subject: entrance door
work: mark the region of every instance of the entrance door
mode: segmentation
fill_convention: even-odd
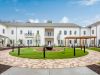
[[[48,41],[48,46],[51,46],[51,41]]]

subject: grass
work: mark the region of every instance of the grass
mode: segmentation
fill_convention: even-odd
[[[87,49],[92,50],[100,52],[100,48],[92,47]]]
[[[73,58],[83,56],[88,54],[87,50],[84,54],[84,51],[80,50],[81,49],[76,49],[76,56],[74,56],[74,52],[72,51],[75,51],[71,48],[66,48],[64,52],[64,50],[56,51],[46,51],[46,58],[44,59],[62,59],[66,58],[64,59],[69,58]],[[13,56],[21,57],[24,58],[37,59],[43,59],[43,51],[38,51],[34,48],[23,48],[19,51],[21,51],[21,54],[18,56],[18,50],[16,49],[13,53],[12,50],[9,54]]]

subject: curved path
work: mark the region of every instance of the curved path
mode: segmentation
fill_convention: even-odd
[[[21,58],[16,57],[9,55],[9,51],[11,50],[3,50],[5,51],[0,51],[0,64],[4,64],[12,66],[20,67],[35,68],[59,68],[74,67],[85,66],[93,64],[100,62],[100,52],[90,50],[86,50],[90,53],[88,55],[76,58],[66,59],[45,59],[47,60],[39,59],[35,59]]]

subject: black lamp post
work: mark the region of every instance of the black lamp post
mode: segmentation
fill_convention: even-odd
[[[84,46],[84,54],[85,52],[85,44]]]
[[[45,59],[45,46],[43,49],[43,56]]]
[[[18,45],[18,57],[20,54],[20,45]]]
[[[75,44],[74,46],[74,57],[76,55]]]
[[[12,52],[14,52],[14,42],[13,40]]]
[[[64,48],[64,54],[66,49],[67,48]]]

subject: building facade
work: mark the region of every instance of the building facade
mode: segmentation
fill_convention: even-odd
[[[100,22],[97,22],[93,24],[86,27],[82,27],[78,25],[71,23],[18,23],[14,22],[16,23],[5,22],[1,22],[0,25],[0,47],[5,47],[15,45],[17,46],[19,44],[23,46],[42,46],[46,45],[61,46],[65,46],[65,44],[66,42],[66,46],[69,46],[74,44],[75,43],[74,39],[70,39],[65,42],[65,36],[66,37],[73,36],[73,37],[78,36],[96,36],[96,41],[95,39],[96,45],[97,46],[99,46],[100,42]],[[84,43],[88,46],[93,46],[93,41],[94,43],[93,39],[89,39]],[[80,40],[77,40],[77,46],[80,46]]]

